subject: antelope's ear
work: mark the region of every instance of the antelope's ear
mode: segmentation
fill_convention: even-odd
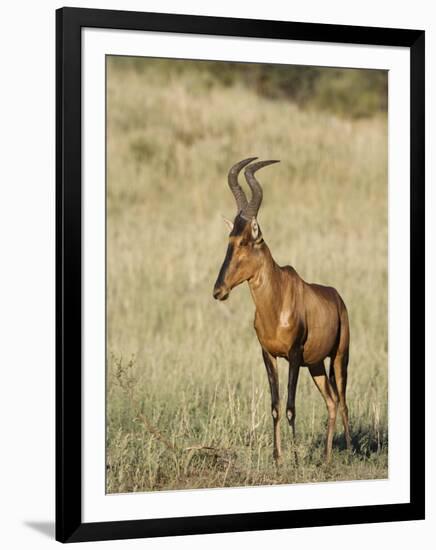
[[[253,216],[251,223],[251,231],[252,237],[255,241],[258,238],[259,234],[259,227],[256,218]]]
[[[228,219],[227,218],[223,216],[223,219],[227,226],[229,227],[230,231],[232,231],[234,226],[233,222]]]

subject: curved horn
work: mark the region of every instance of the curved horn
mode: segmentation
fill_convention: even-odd
[[[248,164],[259,157],[251,157],[246,159],[242,160],[234,165],[230,170],[228,176],[228,183],[231,190],[235,198],[237,205],[238,212],[243,211],[248,207],[248,202],[245,194],[238,182],[238,176],[241,170]]]
[[[261,168],[281,161],[277,160],[267,160],[254,163],[245,169],[245,175],[247,182],[250,187],[252,193],[252,197],[249,203],[242,213],[242,217],[249,220],[254,216],[256,217],[260,206],[262,201],[263,195],[262,189],[259,183],[254,176],[254,172],[255,172]]]

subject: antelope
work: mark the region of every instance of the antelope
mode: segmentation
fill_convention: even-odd
[[[325,462],[330,461],[338,405],[341,413],[347,449],[351,449],[351,440],[346,399],[346,392],[350,334],[347,307],[335,288],[304,281],[292,266],[279,266],[274,260],[263,236],[257,220],[257,216],[263,197],[262,188],[254,175],[257,170],[280,161],[269,160],[252,163],[258,157],[251,157],[237,163],[229,170],[228,183],[236,201],[237,214],[233,222],[225,219],[230,229],[229,241],[225,258],[214,286],[213,298],[225,301],[233,288],[247,281],[255,307],[254,327],[261,348],[270,388],[273,425],[273,456],[277,464],[282,463],[282,454],[279,424],[281,417],[277,358],[285,358],[289,365],[286,413],[295,444],[295,420],[296,416],[295,399],[300,367],[307,366],[316,386],[325,400],[328,416],[325,450]],[[245,166],[245,179],[251,190],[250,202],[238,182],[238,175]],[[330,357],[330,369],[327,377],[324,360]]]

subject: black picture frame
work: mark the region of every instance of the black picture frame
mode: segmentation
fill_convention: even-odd
[[[150,13],[70,8],[61,8],[56,14],[56,259],[56,540],[70,542],[257,530],[424,519],[424,445],[424,268],[424,113],[425,83],[424,79],[425,33],[419,30],[349,26]],[[278,39],[406,47],[410,49],[410,182],[411,244],[410,397],[410,503],[221,515],[88,523],[82,523],[81,363],[82,359],[82,201],[81,176],[82,147],[81,132],[82,111],[81,102],[81,30],[85,27]]]

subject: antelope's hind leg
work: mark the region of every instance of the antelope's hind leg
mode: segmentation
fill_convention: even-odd
[[[330,372],[330,381],[338,396],[339,402],[339,408],[342,418],[347,449],[351,449],[352,445],[349,424],[348,409],[346,401],[347,372],[348,368],[348,350],[342,354],[338,353],[331,359]]]
[[[279,383],[279,378],[278,374],[277,361],[274,357],[264,350],[262,349],[263,358],[267,372],[271,394],[271,406],[273,422],[274,448],[273,457],[278,465],[281,461],[281,445],[280,428],[279,424],[280,420],[280,406]]]
[[[323,361],[315,365],[309,366],[310,373],[317,387],[325,400],[328,412],[327,434],[325,451],[326,461],[329,462],[331,458],[333,438],[337,412],[338,398],[328,379]]]

